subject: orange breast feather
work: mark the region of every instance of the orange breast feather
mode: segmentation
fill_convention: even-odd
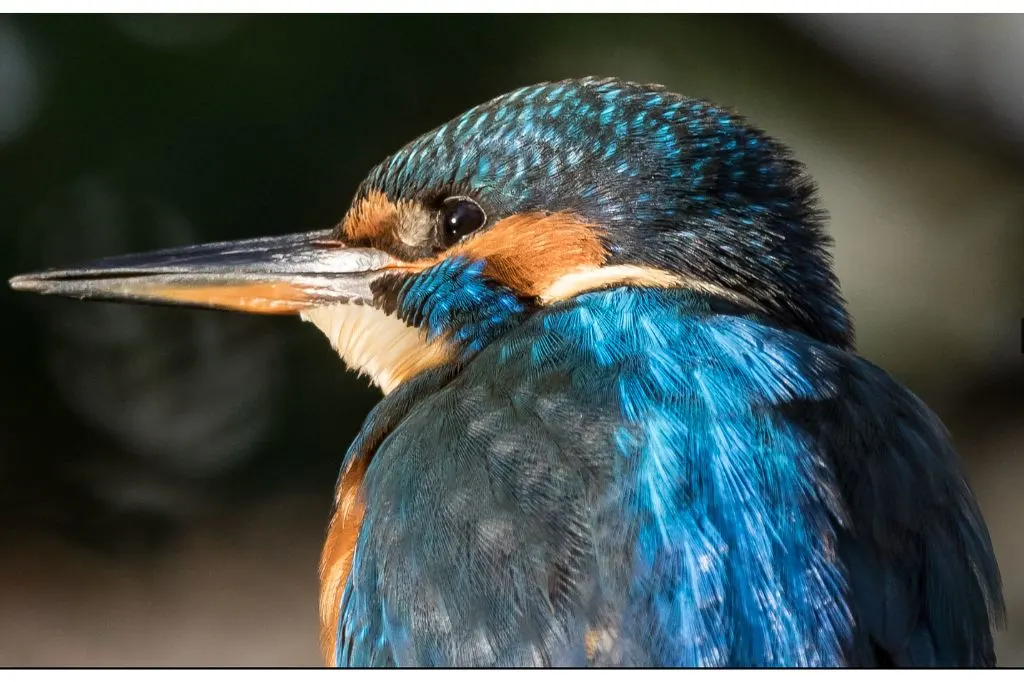
[[[366,459],[357,459],[351,463],[342,476],[336,492],[336,508],[329,525],[326,539],[322,552],[319,570],[320,588],[319,610],[321,651],[327,666],[334,666],[340,601],[351,568],[353,555],[364,512],[364,504],[361,494],[361,487],[366,468]]]

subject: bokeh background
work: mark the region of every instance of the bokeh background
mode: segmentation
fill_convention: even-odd
[[[1017,17],[468,16],[374,17],[1,16],[0,35],[0,276],[131,250],[329,227],[341,216],[360,178],[376,161],[414,136],[503,91],[534,82],[595,73],[657,83],[736,107],[793,147],[819,181],[835,238],[838,269],[856,321],[862,353],[903,379],[939,412],[954,434],[993,534],[1005,581],[1011,628],[998,639],[1002,665],[1024,665],[1024,543],[1022,510],[1024,417],[1024,70],[1024,19]],[[318,665],[315,565],[340,457],[378,394],[346,372],[314,329],[291,319],[70,302],[16,294],[0,286],[0,665]]]

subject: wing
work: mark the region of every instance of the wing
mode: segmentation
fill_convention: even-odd
[[[340,613],[340,662],[353,664],[452,665],[821,665],[989,661],[992,654],[988,610],[999,593],[987,537],[947,443],[922,406],[879,371],[842,352],[737,315],[718,314],[702,299],[640,290],[592,293],[546,312],[486,349],[441,391],[419,402],[378,449],[363,479],[368,503]],[[909,505],[910,493],[929,497]]]
[[[583,665],[586,661],[585,623],[595,601],[595,551],[590,512],[595,478],[608,478],[612,454],[590,439],[606,431],[581,412],[556,381],[539,380],[517,388],[502,387],[498,368],[482,364],[418,405],[378,448],[363,480],[367,505],[340,614],[339,661],[342,665],[471,666]]]
[[[943,425],[923,403],[884,372],[858,357],[832,352],[839,389],[834,399],[791,405],[790,418],[815,437],[816,448],[826,456],[837,478],[849,522],[839,533],[839,551],[848,573],[850,602],[857,626],[850,661],[859,665],[928,667],[991,666],[995,664],[992,632],[1005,620],[999,573],[988,532]]]

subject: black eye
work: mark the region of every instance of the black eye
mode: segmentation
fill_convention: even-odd
[[[451,197],[444,201],[442,209],[442,233],[445,244],[449,246],[455,243],[467,235],[478,229],[486,223],[487,217],[481,207],[474,201],[466,197]]]

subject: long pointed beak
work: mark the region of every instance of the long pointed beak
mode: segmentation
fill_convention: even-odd
[[[58,269],[16,276],[9,281],[12,289],[74,298],[224,309],[266,314],[296,313],[307,308],[335,303],[372,301],[371,283],[394,261],[385,252],[366,248],[350,248],[331,238],[330,230],[303,234],[215,243],[107,258],[74,269]]]

